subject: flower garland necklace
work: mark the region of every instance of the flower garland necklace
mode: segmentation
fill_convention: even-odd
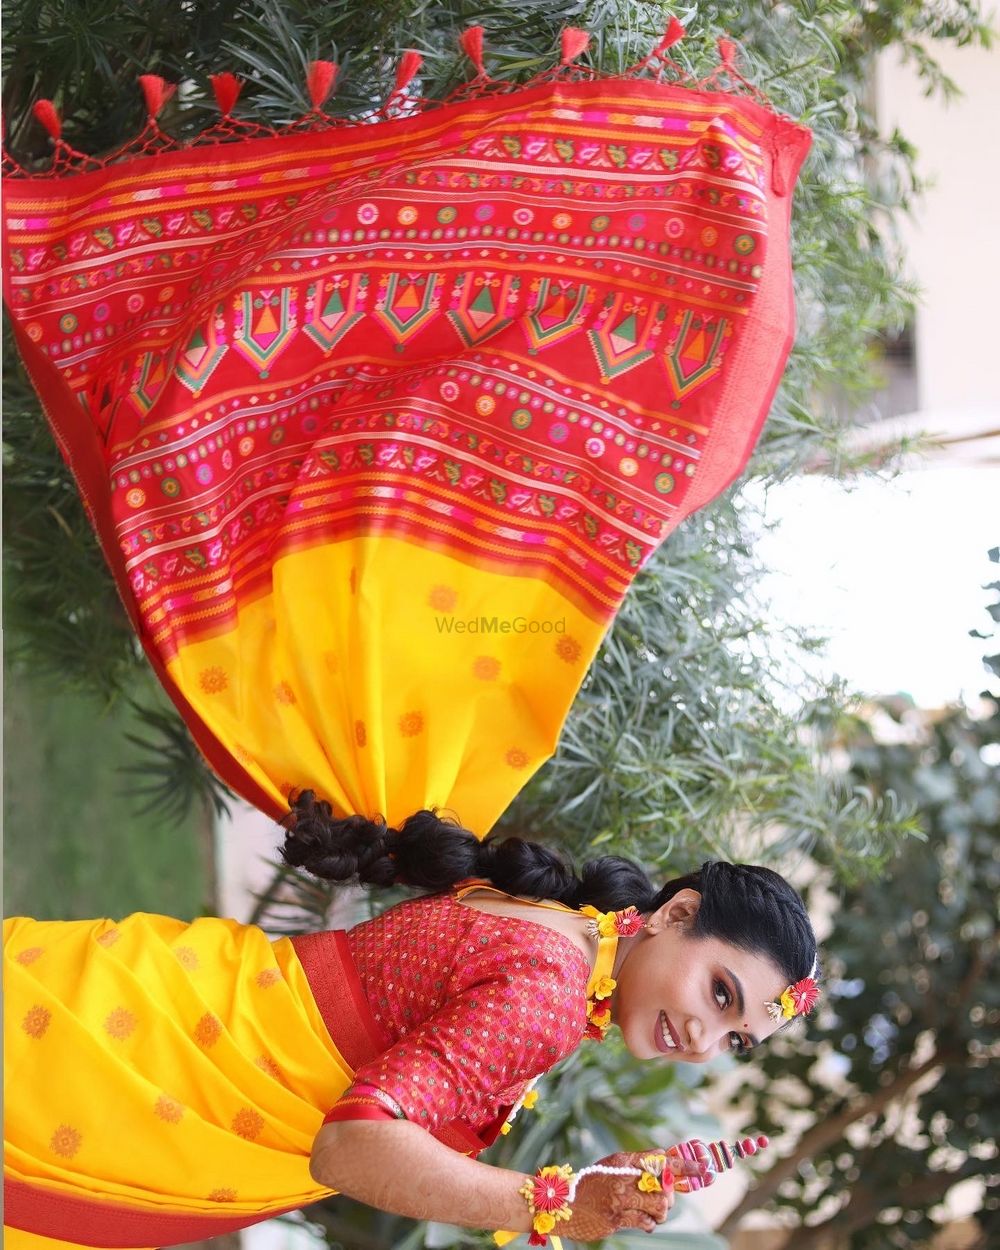
[[[587,986],[587,1022],[585,1037],[603,1042],[611,1023],[611,1010],[605,1000],[610,998],[617,984],[612,976],[619,938],[635,936],[643,927],[643,918],[634,905],[618,911],[602,912],[590,904],[578,909],[588,918],[587,931],[589,935],[598,939],[599,944],[595,966]]]
[[[578,910],[589,919],[586,928],[588,936],[597,937],[599,944],[595,966],[587,985],[586,998],[587,1022],[584,1037],[603,1042],[611,1023],[611,1011],[605,1000],[609,999],[617,984],[612,976],[619,937],[636,935],[643,927],[643,918],[634,906],[618,911],[602,912],[588,904]],[[500,1134],[507,1136],[519,1111],[533,1109],[538,1101],[538,1092],[534,1087],[539,1079],[535,1077],[527,1086],[500,1129]]]

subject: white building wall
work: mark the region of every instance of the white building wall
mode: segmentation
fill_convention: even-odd
[[[912,65],[903,64],[897,51],[883,57],[874,84],[881,132],[886,136],[896,127],[918,148],[918,173],[932,182],[911,219],[900,223],[908,257],[908,275],[923,289],[915,329],[920,412],[970,417],[990,413],[995,421],[1000,413],[1000,353],[993,299],[1000,290],[1000,80],[1000,54],[995,50],[934,46],[932,55],[961,90],[961,97],[946,106],[937,95],[928,99]]]

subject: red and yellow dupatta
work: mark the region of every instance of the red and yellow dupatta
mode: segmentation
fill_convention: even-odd
[[[794,335],[788,240],[792,185],[809,143],[808,131],[744,95],[672,86],[644,77],[576,79],[561,70],[522,90],[470,92],[460,101],[363,125],[325,124],[321,113],[279,135],[133,154],[89,171],[8,179],[4,209],[5,291],[20,349],[78,483],[147,655],[215,770],[249,800],[277,816],[291,787],[311,787],[344,812],[383,813],[392,823],[429,804],[454,809],[466,826],[484,834],[555,747],[567,710],[631,580],[670,531],[741,472],[764,420]]]

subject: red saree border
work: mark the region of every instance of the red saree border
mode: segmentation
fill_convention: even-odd
[[[111,511],[111,498],[107,488],[107,470],[89,426],[82,420],[69,420],[65,398],[65,387],[54,365],[37,357],[22,325],[13,316],[10,320],[19,353],[35,387],[63,458],[72,472],[89,518],[95,530],[129,620],[158,679],[185,722],[199,749],[218,776],[235,791],[264,813],[279,821],[286,812],[230,754],[193,708],[169,674],[152,640],[143,627],[133,590],[129,582]]]
[[[415,132],[426,131],[428,145],[433,148],[440,134],[454,126],[458,116],[464,113],[466,126],[472,130],[496,114],[544,108],[546,96],[592,102],[597,97],[612,111],[655,93],[657,106],[670,105],[692,114],[733,108],[749,131],[747,140],[773,152],[771,131],[791,127],[806,132],[806,127],[745,94],[665,82],[652,78],[607,77],[589,79],[556,79],[517,87],[509,92],[472,99],[458,99],[440,104],[431,112],[420,109],[405,115],[379,118],[375,126],[368,120],[349,121],[321,129],[243,138],[235,142],[193,144],[149,154],[123,153],[121,158],[98,168],[57,173],[12,170],[4,176],[12,185],[29,186],[38,199],[32,202],[32,207],[49,199],[66,199],[67,183],[86,199],[92,187],[111,177],[124,183],[133,164],[156,161],[161,169],[181,179],[207,180],[203,169],[212,151],[244,154],[251,160],[266,148],[273,167],[274,182],[287,179],[286,163],[294,174],[304,155],[316,150],[328,154],[332,146],[341,150],[345,167],[354,160],[348,137],[358,140],[358,145],[368,150],[375,146],[373,132],[379,130],[377,146],[388,161],[401,141]]]
[[[792,198],[789,192],[811,147],[811,135],[803,128],[781,117],[774,117],[770,144],[771,168],[766,194],[769,221],[768,254],[756,299],[723,378],[722,389],[718,399],[718,416],[708,437],[701,468],[675,517],[674,527],[718,495],[744,471],[766,421],[787,364],[787,356],[796,336],[795,300],[791,276],[790,229]],[[770,376],[765,379],[746,368],[746,361],[760,359],[763,344],[772,341],[776,324],[784,329],[782,347]],[[736,447],[733,432],[738,423],[726,422],[727,414],[744,409],[756,413],[752,424],[735,430],[741,442]]]
[[[391,1044],[372,1014],[352,956],[345,930],[332,930],[292,937],[290,941],[306,976],[314,1000],[330,1036],[340,1054],[353,1070],[388,1048]]]
[[[122,1202],[95,1199],[67,1194],[4,1175],[4,1222],[11,1228],[80,1245],[116,1250],[131,1250],[138,1246],[165,1246],[200,1240],[238,1230],[299,1208],[297,1204],[276,1208],[251,1215],[155,1212],[141,1209]]]
[[[353,960],[346,930],[332,930],[290,938],[292,946],[306,976],[311,992],[332,1040],[340,1053],[354,1071],[392,1045],[373,1016]],[[460,1120],[450,1121],[429,1132],[438,1141],[459,1153],[476,1155],[495,1141],[512,1108],[502,1107],[497,1117],[479,1133]],[[360,1119],[382,1119],[386,1117],[361,1114],[347,1118]]]

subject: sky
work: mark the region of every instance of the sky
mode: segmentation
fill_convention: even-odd
[[[981,589],[987,582],[1000,580],[1000,565],[990,563],[986,552],[1000,543],[1000,467],[939,467],[910,470],[891,480],[867,479],[849,487],[819,476],[796,479],[764,493],[753,488],[745,493],[756,503],[763,503],[765,520],[778,525],[760,537],[757,550],[769,572],[760,588],[776,620],[812,629],[830,639],[817,669],[844,677],[854,688],[865,694],[909,693],[919,706],[934,707],[963,698],[971,701],[984,689],[1000,690],[1000,685],[982,666],[982,655],[1000,651],[1000,631],[991,644],[968,636],[972,628],[988,633],[993,626],[986,604],[998,602],[997,592]]]

